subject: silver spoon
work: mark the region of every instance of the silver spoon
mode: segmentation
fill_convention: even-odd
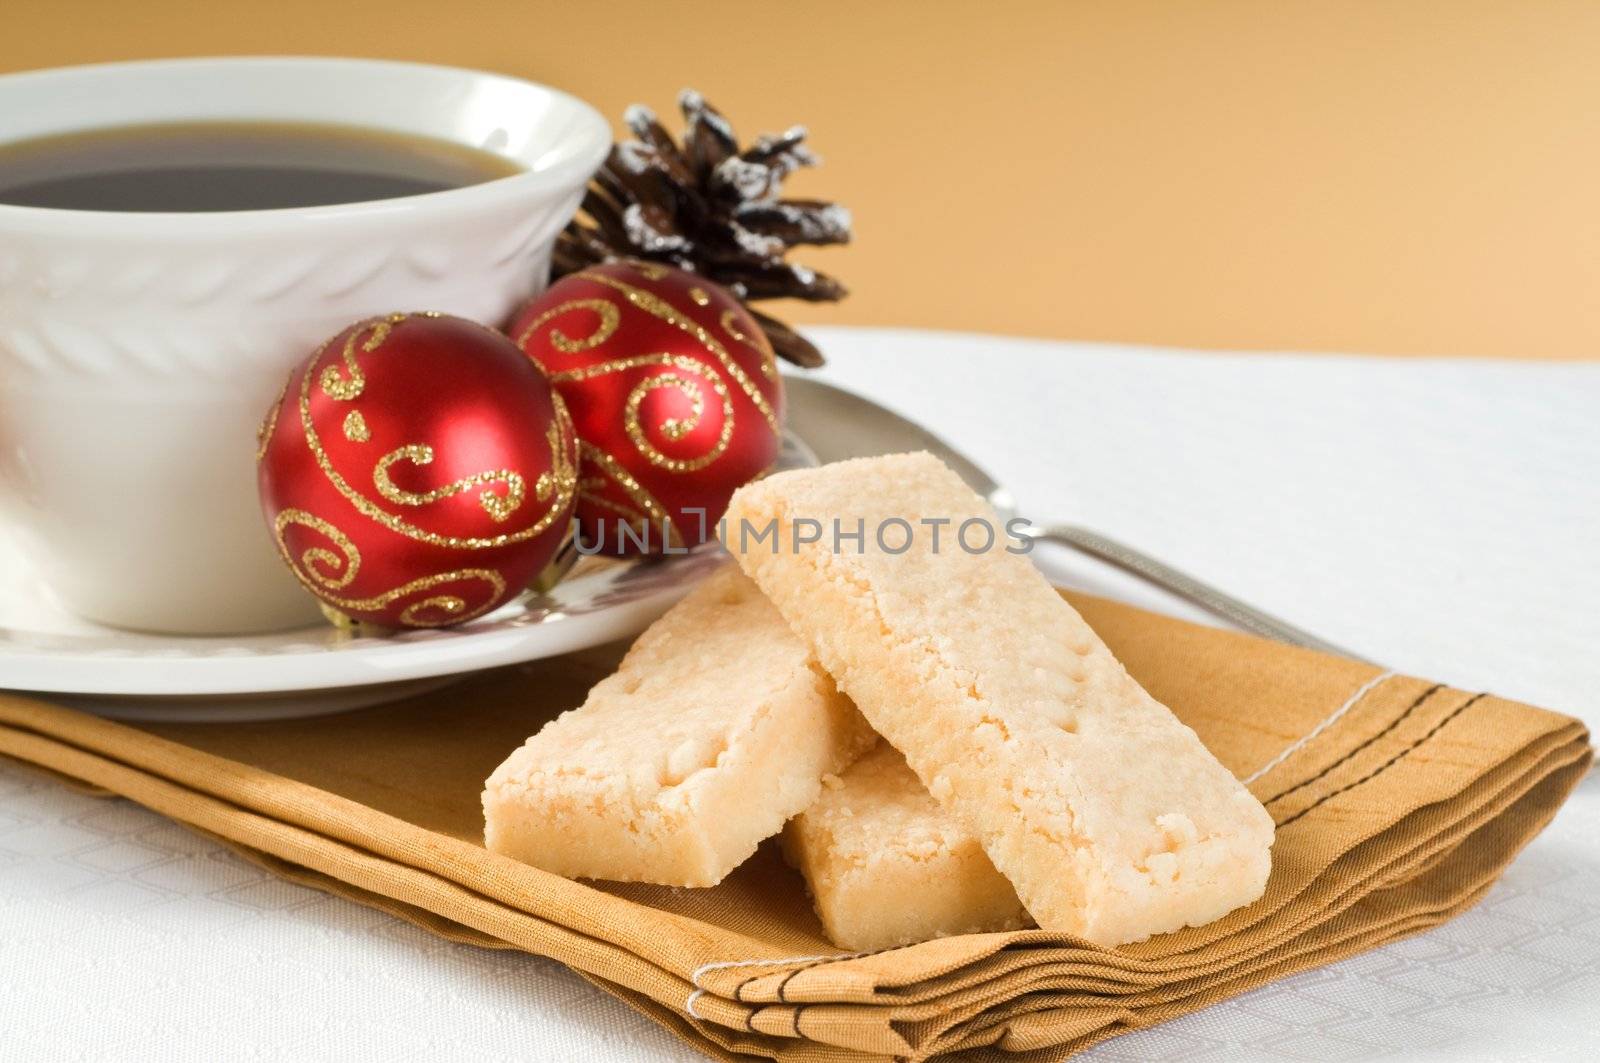
[[[971,460],[926,429],[865,398],[821,382],[792,375],[785,378],[788,425],[823,462],[925,449],[942,460],[995,509],[1003,521],[1018,516],[1018,506],[1011,493]],[[1035,538],[1063,544],[1127,572],[1187,600],[1245,630],[1275,640],[1357,660],[1362,658],[1258,609],[1155,558],[1090,529],[1068,524],[1035,525],[1030,522],[1023,532]]]

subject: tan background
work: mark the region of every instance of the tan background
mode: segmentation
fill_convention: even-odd
[[[614,119],[633,100],[669,110],[678,87],[696,85],[748,134],[805,121],[827,165],[795,186],[855,208],[858,244],[812,257],[856,290],[844,306],[797,310],[800,320],[913,325],[1202,346],[1579,357],[1600,351],[1600,2],[1172,2],[904,4],[601,0],[557,5],[526,0],[267,0],[239,5],[209,0],[7,0],[0,8],[0,70],[125,58],[216,53],[324,53],[406,58],[487,68],[539,78],[587,98]]]

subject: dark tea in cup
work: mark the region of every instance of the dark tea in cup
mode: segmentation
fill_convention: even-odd
[[[299,208],[398,198],[472,185],[522,172],[515,161],[477,148],[434,138],[353,126],[254,121],[212,122],[208,121],[114,126],[0,144],[0,204],[75,210],[135,212],[207,212]]]

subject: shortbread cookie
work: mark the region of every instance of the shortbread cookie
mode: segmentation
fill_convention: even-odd
[[[936,803],[894,748],[884,741],[837,777],[827,780],[818,801],[788,824],[783,834],[784,854],[803,873],[828,939],[842,949],[865,951],[910,944],[948,935],[1020,929],[1030,922],[1010,883],[995,869],[972,834]]]
[[[584,705],[553,720],[494,771],[483,794],[487,848],[565,876],[693,886],[714,886],[795,814],[816,801],[823,776],[843,769],[875,740],[865,722],[736,565],[727,566],[649,628],[636,642],[616,672],[593,688]]]
[[[875,728],[897,748],[937,801],[975,834],[1040,926],[1110,946],[1209,921],[1262,895],[1269,870],[1273,823],[1261,805],[1205,748],[1195,734],[1136,684],[1097,636],[1024,557],[1010,552],[994,513],[951,471],[927,453],[849,461],[771,476],[740,489],[728,511],[727,546]],[[997,533],[994,548],[974,553],[960,545],[957,532],[966,521],[986,521]],[[862,540],[832,535],[835,517],[847,536],[865,524]],[[980,548],[986,537],[972,524],[964,541]],[[776,520],[777,540],[750,535]],[[947,520],[936,548],[928,521]]]

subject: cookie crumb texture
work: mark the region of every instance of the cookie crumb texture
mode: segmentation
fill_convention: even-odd
[[[978,840],[935,802],[896,750],[882,742],[825,787],[817,802],[787,825],[783,839],[785,856],[802,872],[828,939],[841,949],[871,951],[952,935],[1020,929],[1031,924],[1013,888],[984,854]]]
[[[731,565],[711,577],[640,636],[616,672],[596,685],[582,707],[564,713],[515,751],[488,779],[483,796],[488,849],[565,876],[701,887],[715,885],[818,796],[824,775],[841,771],[874,741],[871,730],[750,581]]]
[[[971,517],[1000,523],[990,507],[931,455],[920,453],[849,461],[774,475],[739,490],[729,510],[729,526],[779,524],[778,543],[729,542],[741,564],[877,730],[900,752],[937,802],[974,835],[1040,926],[1111,946],[1210,921],[1261,896],[1269,872],[1273,822],[1257,800],[1207,751],[1196,735],[1136,683],[1089,627],[1025,558],[1000,548],[976,555],[951,545],[949,531]],[[837,516],[849,528],[861,517],[869,530],[862,553],[848,540],[839,554],[828,539],[793,548],[793,521],[806,518],[829,524]],[[894,517],[920,527],[908,551],[891,555],[875,547],[870,529]],[[919,522],[924,518],[951,520],[938,551]]]

